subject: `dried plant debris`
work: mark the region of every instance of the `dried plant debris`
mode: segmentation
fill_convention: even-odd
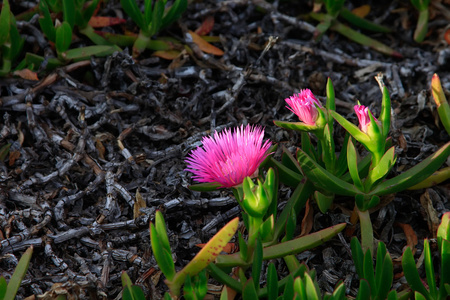
[[[314,25],[296,18],[302,13],[301,4],[275,1],[279,6],[258,0],[248,1],[201,1],[190,4],[178,24],[164,32],[187,44],[192,50],[175,63],[152,55],[148,50],[136,61],[127,49],[107,57],[72,63],[47,74],[39,72],[40,81],[16,78],[0,78],[0,273],[8,277],[13,271],[22,252],[31,245],[35,248],[28,272],[19,291],[18,300],[33,294],[50,300],[60,295],[82,299],[113,299],[121,293],[120,275],[124,269],[153,299],[163,295],[164,286],[151,252],[148,227],[157,209],[162,211],[168,224],[168,233],[177,269],[183,266],[199,251],[195,244],[204,243],[229,220],[239,214],[239,208],[232,195],[223,191],[205,194],[187,189],[192,182],[186,171],[184,159],[188,151],[200,145],[203,137],[230,126],[249,123],[265,126],[266,137],[293,150],[300,141],[299,135],[273,126],[273,119],[289,121],[294,116],[284,106],[283,99],[303,88],[311,88],[318,97],[324,96],[326,77],[332,78],[336,93],[337,110],[350,120],[357,121],[352,109],[358,101],[372,109],[380,106],[379,88],[373,77],[379,72],[383,73],[392,98],[393,115],[392,136],[399,155],[395,171],[406,170],[434,151],[450,138],[436,120],[436,108],[430,99],[429,83],[434,72],[439,72],[443,87],[450,88],[450,72],[438,37],[420,46],[411,39],[414,28],[403,27],[398,15],[404,16],[399,3],[376,3],[394,12],[387,16],[379,6],[371,19],[378,17],[393,30],[384,39],[404,55],[402,59],[388,57],[332,33],[315,42],[312,38]],[[400,193],[387,200],[388,205],[372,214],[377,238],[386,242],[394,258],[399,256],[407,242],[402,229],[394,223],[409,223],[419,239],[429,235],[428,227],[435,228],[435,219],[450,209],[448,184],[437,188]],[[318,270],[318,283],[324,291],[331,291],[338,280],[344,280],[351,295],[355,295],[358,281],[351,265],[348,236],[344,234],[312,252],[302,253],[299,258]],[[215,22],[211,34],[221,38],[216,45],[224,51],[221,57],[207,54],[188,38],[189,30],[196,30],[207,16],[214,16]],[[323,216],[316,207],[314,217],[308,220],[313,231],[347,220],[351,209],[347,198],[335,199],[336,207]],[[20,22],[27,47],[47,47],[33,28],[38,20],[33,20]],[[289,196],[289,189],[280,190],[280,210]],[[118,8],[118,1],[109,1],[107,10]],[[444,14],[429,26],[435,30]],[[281,261],[277,266],[280,273],[286,272]]]

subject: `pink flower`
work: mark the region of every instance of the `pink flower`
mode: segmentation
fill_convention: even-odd
[[[368,108],[363,105],[355,105],[354,107],[355,113],[356,113],[359,120],[359,127],[362,132],[367,133],[367,129],[370,122],[369,112]],[[377,120],[374,116],[375,121],[377,121]]]
[[[257,171],[259,166],[265,158],[269,155],[268,151],[271,145],[270,141],[263,142],[264,131],[261,127],[248,125],[244,128],[242,124],[240,127],[235,128],[233,132],[228,128],[218,134],[216,131],[213,137],[209,136],[203,138],[203,148],[199,147],[191,152],[189,157],[184,161],[188,164],[186,170],[194,173],[193,178],[198,182],[216,182],[222,185],[222,187],[232,187],[241,184],[246,176],[251,176]]]
[[[315,105],[322,107],[320,103],[315,97],[311,90],[307,89],[302,89],[298,95],[294,95],[287,98],[285,100],[289,106],[285,106],[298,116],[301,121],[307,125],[315,125],[315,122],[318,116],[318,111]]]

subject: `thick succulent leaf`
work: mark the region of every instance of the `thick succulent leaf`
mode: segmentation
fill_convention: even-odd
[[[393,166],[396,160],[395,149],[394,147],[391,147],[382,157],[381,159],[375,167],[369,171],[369,174],[367,179],[365,183],[366,189],[367,190],[368,190],[380,180],[386,177],[389,172]]]
[[[151,244],[154,256],[157,262],[159,267],[168,280],[171,280],[175,275],[175,268],[173,260],[171,255],[170,248],[168,252],[163,246],[163,243],[161,243],[161,238],[158,233],[154,225],[150,222],[150,234]]]
[[[370,287],[370,292],[372,299],[375,299],[377,290],[374,273],[373,263],[371,251],[369,248],[365,253],[364,255],[363,264],[363,269],[364,277],[362,278],[366,279]]]
[[[356,237],[353,237],[350,244],[351,248],[352,258],[359,278],[364,278],[363,266],[364,258],[364,254],[360,243]]]
[[[44,16],[39,18],[39,22],[41,29],[50,41],[55,42],[56,40],[56,30],[54,26],[53,27],[53,22],[50,13],[47,2],[46,0],[41,0],[39,3],[39,9],[43,15]]]
[[[360,28],[376,32],[379,32],[388,33],[392,31],[389,28],[367,20],[356,15],[346,8],[344,6],[340,11],[340,17],[344,18],[344,19]]]
[[[349,173],[355,186],[362,192],[364,192],[364,186],[361,180],[358,169],[358,155],[351,139],[348,141],[347,148],[347,161]]]
[[[3,2],[3,6],[0,15],[0,46],[4,45],[9,39],[10,30],[12,14],[11,14],[9,2],[8,0],[4,0]]]
[[[446,161],[450,154],[450,142],[449,142],[443,146],[436,152],[425,159],[420,163],[399,175],[393,178],[387,180],[377,185],[369,194],[380,196],[397,192],[401,191],[422,181],[428,177],[434,172]]]
[[[218,232],[212,237],[209,241],[191,261],[180,271],[176,273],[175,277],[171,280],[166,280],[166,283],[169,287],[172,292],[178,292],[185,279],[188,274],[192,276],[198,273],[207,267],[210,263],[214,261],[228,242],[233,237],[237,230],[239,221],[238,216],[228,223]]]
[[[57,53],[61,54],[62,53],[66,51],[70,46],[72,39],[72,29],[68,22],[64,21],[56,30],[56,45]]]
[[[98,56],[100,57],[110,55],[114,52],[117,51],[117,47],[113,46],[99,45],[95,46],[88,46],[86,47],[67,50],[66,52],[62,53],[62,57],[67,60],[81,61],[90,59],[93,56]]]
[[[14,300],[17,292],[20,286],[22,281],[26,274],[32,255],[33,251],[33,247],[29,247],[22,256],[14,272],[9,281],[5,295],[5,298],[2,300]]]
[[[329,172],[322,167],[314,161],[303,151],[299,151],[297,154],[299,163],[304,173],[314,184],[317,187],[324,191],[332,191],[336,194],[349,196],[353,196],[357,194],[361,193],[355,186],[344,181]]]
[[[364,279],[360,279],[360,283],[357,296],[356,295],[356,300],[364,300],[371,299],[370,296],[370,287],[368,282]]]
[[[71,29],[74,27],[75,23],[75,2],[72,0],[64,0],[62,1],[63,7],[63,20],[69,24]]]
[[[243,291],[242,294],[242,298],[246,300],[249,299],[258,299],[257,291],[256,290],[254,284],[253,278],[250,278],[244,285]],[[259,282],[259,280],[256,280],[256,282]]]
[[[274,120],[276,121],[273,121],[276,126],[286,129],[298,131],[312,131],[318,129],[318,126],[316,125],[308,125],[302,122],[292,122],[280,121]]]
[[[436,285],[435,275],[434,270],[432,258],[432,253],[431,255],[429,240],[425,238],[424,243],[424,259],[425,269],[428,286],[429,291],[431,296],[433,299],[437,299],[438,293]]]
[[[257,293],[259,290],[259,280],[261,273],[263,258],[263,248],[261,242],[259,238],[256,239],[255,248],[253,254],[253,261],[251,275],[252,273],[252,278],[253,278],[257,279],[253,282],[255,283],[255,289]]]
[[[409,285],[413,290],[418,292],[424,295],[430,296],[427,290],[423,284],[419,276],[419,275],[411,249],[407,247],[403,254],[402,261],[402,265],[404,274],[407,281]]]
[[[144,17],[137,4],[135,0],[121,0],[120,2],[122,7],[127,15],[131,17],[141,30],[146,30],[148,24],[145,23]]]
[[[382,124],[383,136],[386,140],[390,129],[391,115],[391,101],[390,96],[388,90],[386,86],[383,87],[382,103],[380,116],[381,126]]]
[[[277,169],[279,177],[280,182],[287,185],[291,187],[295,187],[299,185],[303,178],[303,176],[297,172],[293,171],[289,168],[276,160],[272,157],[270,157],[266,164],[267,167],[272,167]]]
[[[264,248],[264,260],[272,259],[276,258],[280,258],[290,254],[296,254],[315,247],[322,244],[336,235],[344,229],[346,225],[345,223],[341,223],[327,228],[317,232],[288,241],[279,244]]]
[[[441,121],[448,134],[450,135],[450,106],[447,100],[443,89],[438,75],[434,74],[432,78],[431,89],[434,100],[436,104],[438,113]]]
[[[271,262],[268,267],[267,276],[267,296],[268,300],[276,300],[278,296],[278,276],[277,271],[275,265]]]
[[[329,112],[340,125],[345,129],[357,140],[363,144],[369,142],[369,137],[358,128],[357,126],[350,122],[339,114],[333,111],[329,111]]]
[[[187,8],[188,2],[187,0],[176,0],[174,4],[171,6],[169,10],[162,19],[161,28],[164,28],[180,18]]]

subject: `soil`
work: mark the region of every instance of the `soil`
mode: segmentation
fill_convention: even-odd
[[[265,127],[265,138],[281,144],[293,152],[300,144],[300,134],[274,126],[273,120],[296,121],[295,116],[286,108],[284,99],[303,88],[310,88],[324,104],[326,79],[331,78],[336,94],[337,111],[357,125],[353,107],[358,102],[369,107],[375,116],[380,114],[381,93],[374,76],[381,71],[392,98],[393,118],[391,135],[398,157],[392,175],[398,174],[428,157],[449,139],[439,120],[429,89],[432,75],[437,72],[445,89],[450,91],[450,49],[444,35],[449,35],[450,7],[448,0],[434,1],[431,5],[428,35],[423,43],[414,43],[413,36],[418,13],[408,1],[346,1],[346,7],[352,9],[368,3],[372,11],[365,17],[391,28],[393,33],[364,33],[401,53],[402,57],[392,57],[353,42],[331,30],[317,41],[312,37],[316,21],[305,16],[313,9],[312,1],[192,1],[180,21],[158,35],[174,37],[192,48],[192,53],[186,52],[175,60],[167,60],[154,56],[148,50],[133,60],[130,48],[110,56],[71,64],[51,72],[39,72],[39,82],[12,77],[0,79],[0,148],[10,143],[10,148],[0,161],[0,273],[9,279],[22,253],[31,245],[35,248],[28,270],[16,299],[38,294],[49,300],[63,293],[81,299],[113,299],[121,295],[121,271],[126,271],[150,299],[160,299],[167,289],[151,251],[148,226],[157,209],[163,211],[177,268],[185,266],[200,249],[195,245],[206,242],[228,221],[241,213],[230,189],[204,193],[191,191],[188,187],[192,182],[184,160],[189,151],[201,145],[202,138],[217,130],[242,124],[259,124]],[[399,261],[404,247],[418,239],[416,258],[420,256],[424,238],[431,238],[442,214],[450,210],[448,181],[428,189],[405,191],[382,198],[384,206],[379,207],[371,214],[376,239],[385,242],[395,262],[395,277],[393,289],[402,290],[405,282]],[[310,268],[314,268],[322,291],[331,291],[340,279],[345,281],[348,295],[355,295],[358,283],[349,249],[350,236],[360,234],[357,227],[354,233],[345,232],[321,246],[301,253],[296,256]],[[353,198],[337,196],[329,213],[322,214],[312,202],[310,216],[304,218],[305,210],[298,212],[298,235],[306,225],[313,232],[348,220],[354,204]],[[221,57],[208,54],[187,38],[186,31],[198,29],[207,17],[214,17],[214,25],[209,35],[221,38],[214,45],[225,52]],[[24,48],[41,55],[53,48],[40,46],[29,29],[20,33],[28,38]],[[118,1],[107,1],[97,15],[120,17],[121,10]],[[279,194],[280,210],[293,190],[282,185]],[[335,142],[339,152],[345,130],[335,124]],[[125,29],[138,32],[129,19],[127,24],[108,28],[120,33]],[[91,43],[80,34],[71,47],[82,47]],[[25,10],[25,2],[11,1],[15,13]],[[282,261],[276,261],[280,276],[288,272]],[[211,298],[221,285],[210,280]],[[38,21],[33,18],[29,23],[39,29]],[[281,149],[273,157],[281,158]]]

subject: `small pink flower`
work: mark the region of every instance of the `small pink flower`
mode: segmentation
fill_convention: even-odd
[[[356,113],[359,120],[359,127],[362,132],[367,133],[367,129],[370,122],[369,112],[368,108],[363,105],[355,105],[354,107],[355,113]],[[375,121],[377,121],[377,120],[374,116]]]
[[[271,146],[271,141],[263,142],[264,131],[261,127],[248,125],[244,128],[242,124],[241,127],[235,128],[233,132],[228,128],[218,134],[216,131],[213,137],[209,136],[203,138],[203,148],[199,147],[191,152],[189,157],[184,161],[188,164],[186,170],[194,173],[193,178],[198,182],[215,182],[219,183],[224,187],[232,187],[241,184],[246,176],[251,176],[257,171],[259,166],[265,158],[269,155],[268,151]]]
[[[294,95],[287,98],[285,100],[289,106],[285,106],[298,116],[301,121],[307,125],[315,125],[315,122],[318,116],[318,111],[315,105],[322,107],[320,103],[315,97],[311,90],[307,89],[302,89],[298,95]]]

